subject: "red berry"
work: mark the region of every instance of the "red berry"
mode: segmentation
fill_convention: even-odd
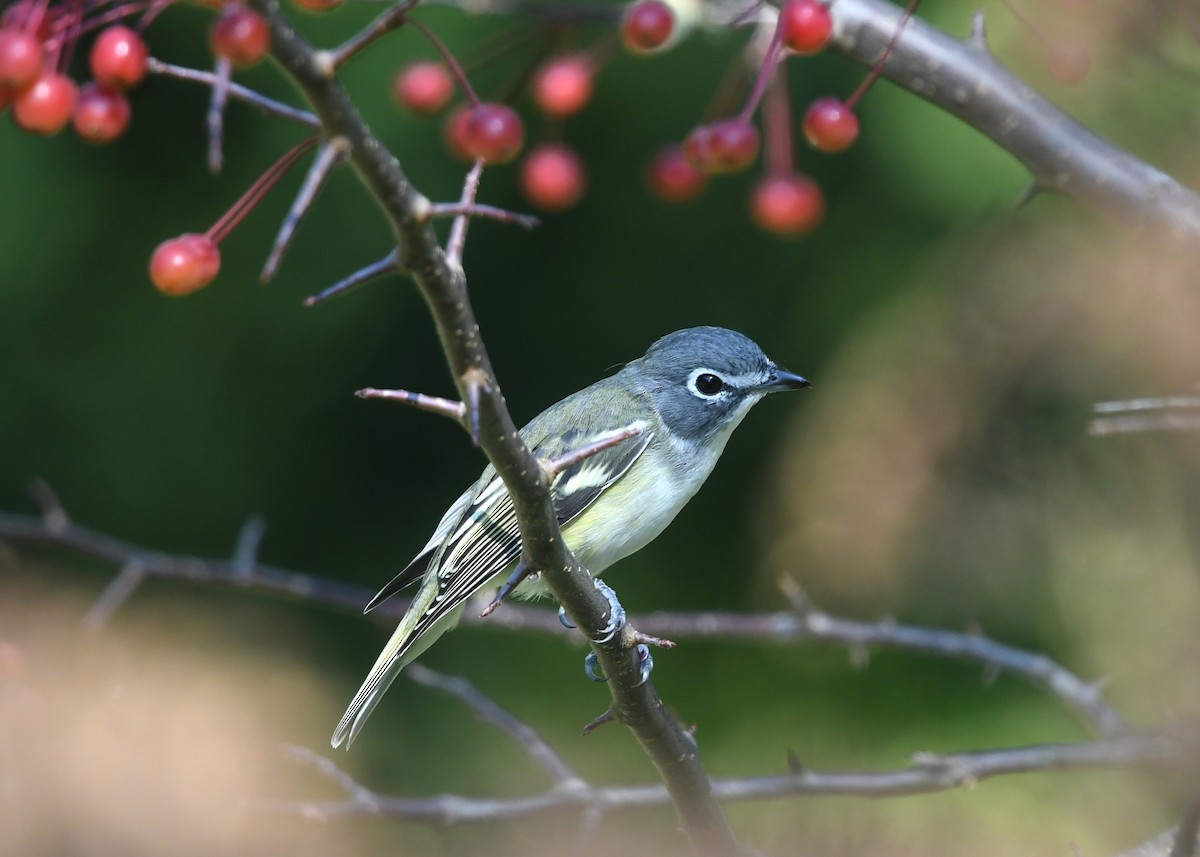
[[[580,158],[569,148],[556,144],[543,144],[531,150],[522,163],[520,179],[523,193],[535,206],[550,211],[563,211],[576,205],[582,198],[586,190],[587,181],[586,172]]]
[[[827,8],[817,0],[790,0],[781,8],[779,26],[782,27],[784,44],[799,54],[810,54],[818,52],[826,46],[831,38],[833,30],[833,20]]]
[[[295,4],[301,8],[311,12],[322,12],[331,10],[341,5],[344,0],[294,0]]]
[[[557,57],[542,65],[535,74],[532,91],[534,100],[540,109],[548,115],[562,117],[574,114],[584,107],[591,97],[593,89],[593,69],[587,58],[581,55]]]
[[[805,116],[803,126],[805,136],[811,146],[820,151],[831,153],[843,151],[855,142],[859,134],[860,124],[858,119],[851,109],[838,99],[829,97],[819,99],[813,102],[808,109]]]
[[[270,46],[270,31],[267,22],[257,13],[237,3],[227,3],[223,8],[210,33],[211,48],[216,55],[227,59],[236,65],[243,67],[253,65],[263,58]]]
[[[808,177],[798,173],[779,173],[760,180],[753,190],[751,201],[751,213],[755,222],[764,230],[786,236],[803,235],[813,230],[820,222],[824,214],[824,199],[820,188]]]
[[[473,156],[469,153],[466,140],[466,126],[470,119],[472,110],[469,106],[460,104],[451,110],[444,121],[442,131],[443,143],[450,154],[455,158],[462,161],[474,161]]]
[[[393,83],[393,96],[398,104],[422,115],[433,115],[445,108],[454,94],[454,81],[445,66],[437,62],[422,61],[409,64],[396,73]]]
[[[89,57],[90,66],[94,79],[112,88],[123,89],[134,87],[142,81],[147,71],[148,48],[142,38],[130,28],[118,25],[105,29],[94,42]]]
[[[218,248],[205,234],[185,234],[163,242],[154,251],[149,268],[151,280],[160,291],[171,296],[183,296],[204,287],[214,279],[220,269],[220,256]]]
[[[646,173],[646,181],[651,192],[662,201],[673,204],[691,201],[700,195],[706,187],[707,177],[694,166],[679,147],[668,147],[658,152],[649,163]]]
[[[0,88],[5,88],[15,93],[31,86],[41,73],[44,59],[42,45],[36,37],[28,32],[10,27],[0,28]]]
[[[471,109],[464,130],[464,149],[471,158],[481,158],[490,163],[497,164],[512,161],[524,145],[524,127],[518,115],[509,107],[496,103],[484,103]]]
[[[695,128],[689,135],[684,144],[684,151],[687,157],[696,168],[710,174],[739,171],[751,165],[759,152],[760,136],[757,128],[748,122],[737,119],[728,119]]]
[[[18,94],[13,101],[13,117],[19,126],[29,132],[47,135],[55,134],[65,126],[71,117],[77,93],[76,83],[68,77],[54,73],[44,73],[31,86]]]
[[[626,48],[635,53],[649,53],[663,47],[669,40],[676,27],[675,15],[670,6],[662,0],[640,0],[627,8],[623,16],[620,28],[621,38]]]
[[[128,100],[120,90],[110,88],[98,82],[93,81],[83,86],[78,95],[73,114],[74,128],[81,138],[89,142],[100,144],[113,142],[127,130],[131,116],[131,108]]]

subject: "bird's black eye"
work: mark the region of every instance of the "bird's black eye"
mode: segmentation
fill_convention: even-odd
[[[705,373],[696,377],[694,384],[697,391],[706,396],[714,396],[720,392],[725,386],[723,380],[715,374]]]

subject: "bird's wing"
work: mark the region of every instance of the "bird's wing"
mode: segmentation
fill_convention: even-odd
[[[465,512],[477,495],[480,487],[478,482],[459,497],[440,521],[433,535],[414,559],[372,598],[364,609],[364,613],[369,612],[405,587],[421,578],[427,570],[434,555],[461,521]]]
[[[372,607],[419,574],[425,573],[424,583],[339,723],[331,743],[335,748],[347,739],[352,742],[392,681],[404,666],[453,623],[467,600],[520,558],[521,543],[514,505],[501,479],[490,466],[477,484],[467,491],[444,517],[426,549],[372,601]],[[644,431],[563,470],[552,485],[553,501],[560,526],[565,526],[625,474],[650,443],[652,432]],[[620,431],[624,428],[590,434],[575,430],[533,446],[534,453],[548,460]],[[420,562],[422,570],[409,573]]]

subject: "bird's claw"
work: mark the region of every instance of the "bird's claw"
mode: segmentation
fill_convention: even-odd
[[[564,607],[560,606],[558,610],[558,618],[563,627],[572,630],[577,627],[569,617]]]
[[[610,606],[610,619],[602,631],[601,636],[593,640],[594,643],[603,644],[612,641],[616,636],[627,624],[627,613],[618,600],[615,592],[601,580],[597,579],[593,581],[597,589],[606,599]]]
[[[598,658],[594,652],[589,652],[585,659],[585,671],[589,679],[593,681],[602,683],[607,681],[607,677],[604,674],[599,665]]]
[[[638,659],[639,679],[636,686],[642,686],[649,678],[654,666],[654,659],[649,647],[644,644],[637,644],[636,651]],[[607,678],[600,667],[597,655],[593,652],[589,652],[585,659],[585,671],[589,679],[596,682],[606,682]]]

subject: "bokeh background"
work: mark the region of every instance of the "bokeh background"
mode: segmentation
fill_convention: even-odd
[[[658,59],[618,58],[602,72],[593,104],[561,133],[587,159],[592,188],[583,206],[530,232],[482,221],[472,227],[466,259],[472,297],[510,406],[518,422],[643,351],[657,335],[698,323],[743,330],[815,388],[765,403],[743,424],[709,483],[665,535],[609,575],[632,615],[656,609],[779,609],[778,576],[792,575],[825,610],[987,633],[1047,653],[1088,678],[1108,678],[1108,697],[1137,724],[1190,723],[1200,711],[1197,442],[1190,434],[1089,437],[1090,404],[1101,399],[1192,392],[1198,376],[1200,300],[1194,263],[1060,199],[1040,198],[1017,210],[1025,173],[990,141],[885,82],[862,102],[863,139],[844,156],[798,155],[829,195],[826,225],[803,242],[761,234],[745,215],[751,175],[713,182],[700,202],[678,209],[652,202],[641,184],[645,156],[694,125],[745,38],[698,34]],[[167,236],[205,229],[299,131],[236,103],[228,110],[228,169],[215,179],[204,171],[204,89],[157,78],[135,93],[133,126],[123,143],[97,150],[70,135],[38,140],[0,123],[0,508],[30,513],[29,479],[46,479],[78,523],[166,552],[227,556],[247,516],[266,519],[263,561],[363,586],[382,586],[420,547],[445,508],[485,463],[460,432],[435,417],[351,396],[368,385],[453,393],[426,311],[410,283],[392,278],[313,310],[300,300],[387,252],[388,231],[350,173],[338,173],[303,226],[276,282],[260,286],[256,275],[300,176],[292,176],[226,242],[219,281],[184,301],[158,295],[145,276],[150,250]],[[552,854],[577,847],[574,817],[440,830],[378,818],[326,823],[247,809],[260,799],[336,797],[336,788],[280,751],[285,742],[327,752],[327,737],[389,631],[367,619],[316,604],[152,580],[98,634],[81,631],[80,618],[117,569],[12,541],[0,547],[0,851],[9,855]],[[874,770],[904,765],[912,753],[1083,739],[1087,732],[1054,700],[1006,675],[989,682],[978,668],[881,650],[856,669],[843,647],[690,643],[657,659],[656,686],[697,735],[714,777],[784,772],[788,749],[813,768]],[[1185,782],[1123,772],[1010,777],[956,793],[888,801],[812,797],[727,807],[739,836],[771,854],[1048,855],[1115,853],[1171,824],[1189,793]],[[1092,74],[1072,88],[1052,79],[1039,43],[994,0],[984,2],[996,53],[1092,128],[1187,182],[1194,182],[1200,47],[1158,4],[1049,3],[1035,11],[1046,30],[1085,38],[1095,52]],[[607,690],[583,680],[579,647],[485,628],[446,636],[423,662],[470,679],[543,735],[594,783],[647,783],[655,774],[629,735],[612,726],[581,740],[578,730],[606,706]],[[449,699],[400,679],[340,766],[385,795],[520,795],[546,788],[544,776],[504,737]],[[438,122],[405,117],[389,101],[390,76],[404,60],[432,53],[416,33],[395,33],[344,72],[361,108],[431,199],[455,198],[464,171],[441,151]],[[611,817],[582,852],[679,853],[684,847],[667,809]],[[149,31],[153,53],[176,63],[207,68],[205,9],[173,7]],[[795,104],[853,88],[862,71],[833,55],[788,64]],[[436,8],[420,13],[458,50],[515,24]],[[321,19],[295,13],[302,29],[332,45],[380,8],[353,1]],[[513,166],[486,172],[482,200],[522,209]],[[944,0],[921,15],[961,35],[977,2]],[[483,92],[501,93],[530,59],[524,52],[480,75]],[[240,79],[285,98],[289,88],[266,66]],[[558,132],[530,119],[531,137]],[[565,35],[583,45],[600,31]]]

